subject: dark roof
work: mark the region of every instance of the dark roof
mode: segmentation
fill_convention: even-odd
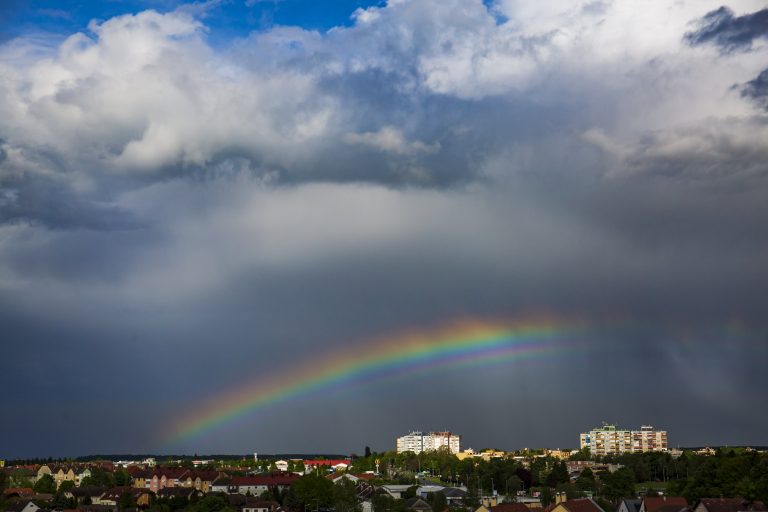
[[[620,503],[624,503],[626,507],[629,512],[639,512],[642,500],[638,499],[625,499]]]
[[[441,491],[445,494],[446,498],[465,498],[468,492],[459,488],[450,487],[446,488]]]
[[[152,471],[151,476],[161,478],[164,476],[168,479],[178,479],[180,478],[190,471],[189,469],[182,468],[157,467]]]
[[[102,498],[112,500],[118,500],[125,494],[129,494],[135,498],[143,494],[151,494],[151,490],[137,488],[129,486],[122,486],[120,487],[115,487],[111,488],[103,493]]]
[[[675,512],[667,507],[674,507],[674,510],[679,510],[682,508],[687,507],[687,502],[684,497],[674,496],[665,496],[661,497],[645,497],[642,502],[646,512],[659,512],[663,507],[666,512]]]
[[[404,501],[405,508],[416,510],[431,510],[431,506],[427,502],[421,498],[417,496],[415,496]]]
[[[729,512],[752,511],[764,511],[768,510],[762,501],[756,501],[752,502],[738,498],[702,498],[699,503],[700,505],[704,505],[709,512]]]
[[[504,503],[493,506],[488,509],[492,512],[529,512],[528,507],[522,503],[514,503]]]
[[[563,506],[571,512],[605,512],[594,501],[588,498],[583,498],[579,499],[568,500],[559,504]]]
[[[28,487],[11,487],[4,490],[3,494],[8,496],[14,494],[20,495],[21,496],[34,494],[33,489]]]
[[[173,497],[178,497],[189,498],[193,493],[197,492],[196,489],[189,487],[166,487],[160,490],[156,493],[160,497],[164,497],[168,498]]]
[[[5,511],[8,512],[21,512],[32,500],[20,500],[12,503],[6,506]]]
[[[298,475],[288,474],[281,474],[279,475],[265,475],[241,477],[233,477],[231,480],[230,485],[235,486],[265,486],[288,485],[292,485],[299,477]]]
[[[73,487],[67,491],[74,497],[81,498],[87,496],[93,497],[96,496],[100,496],[105,493],[107,489],[106,487],[92,486],[82,486],[80,487]]]

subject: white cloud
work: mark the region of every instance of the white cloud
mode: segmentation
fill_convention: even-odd
[[[429,145],[419,140],[409,141],[400,129],[392,126],[386,126],[375,132],[355,133],[349,133],[344,135],[345,142],[352,144],[357,144],[372,147],[382,151],[394,153],[400,155],[412,155],[426,153],[434,153],[440,150],[440,144],[436,143]]]

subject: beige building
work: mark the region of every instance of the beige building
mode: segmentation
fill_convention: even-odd
[[[588,432],[580,433],[580,449],[588,448],[593,455],[601,455],[621,453],[638,453],[658,451],[667,451],[667,432],[662,430],[655,430],[651,425],[643,425],[640,430],[633,430],[617,429],[615,425],[604,424],[601,428],[595,428]]]
[[[419,454],[424,451],[436,451],[444,447],[448,448],[451,453],[456,454],[461,451],[460,444],[461,436],[448,431],[425,433],[421,431],[413,431],[408,434],[397,438],[396,445],[396,449],[398,453],[409,451]]]

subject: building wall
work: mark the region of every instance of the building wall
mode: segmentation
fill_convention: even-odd
[[[458,454],[461,449],[460,442],[461,436],[447,431],[441,432],[431,432],[425,435],[422,431],[415,431],[398,438],[396,444],[397,452],[400,453],[407,451],[412,451],[419,454],[423,451],[430,451],[437,450],[443,447],[447,447],[451,453]]]
[[[605,425],[601,428],[596,428],[580,434],[580,448],[589,448],[592,455],[604,455],[612,453],[639,453],[653,451],[667,451],[667,432],[654,430],[651,425],[643,425],[640,430],[630,430],[618,429],[613,425]]]

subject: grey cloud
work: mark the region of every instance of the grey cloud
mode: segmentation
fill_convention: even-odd
[[[719,47],[723,53],[731,53],[737,51],[749,50],[755,40],[768,37],[768,8],[740,16],[735,16],[733,11],[724,5],[718,9],[707,13],[699,22],[699,28],[685,34],[684,38],[687,43],[694,46],[708,43],[712,43]]]
[[[759,106],[768,112],[768,69],[761,72],[756,78],[746,83],[741,86],[741,95],[754,101]]]
[[[100,447],[143,451],[155,441],[151,433],[208,397],[257,377],[376,336],[463,316],[523,315],[539,311],[585,318],[597,325],[606,318],[630,316],[631,329],[595,332],[595,353],[467,372],[454,369],[324,393],[261,412],[245,422],[177,447],[193,452],[257,450],[360,451],[362,446],[389,448],[392,435],[410,427],[464,430],[471,443],[509,447],[575,443],[574,431],[603,419],[668,426],[680,444],[736,443],[757,444],[764,441],[766,375],[760,366],[766,349],[765,329],[766,293],[768,125],[764,116],[746,112],[738,94],[722,94],[735,80],[743,84],[758,73],[756,53],[734,52],[726,59],[679,44],[687,20],[717,6],[670,2],[662,10],[629,0],[593,3],[539,23],[540,2],[513,2],[529,14],[507,9],[494,18],[480,0],[453,3],[420,0],[360,12],[354,25],[323,34],[285,26],[257,33],[223,50],[206,45],[202,21],[174,14],[147,13],[101,25],[97,36],[75,37],[44,59],[38,53],[0,47],[0,304],[6,370],[0,377],[17,407],[39,399],[39,435],[26,437],[20,420],[0,423],[0,437],[12,439],[19,455],[77,454]],[[54,440],[43,435],[61,414],[60,397],[94,404],[92,412],[73,404],[72,414],[83,428],[105,413],[104,430],[63,429]],[[353,427],[319,423],[308,440],[295,410],[354,415]],[[690,376],[709,371],[741,399],[728,403]],[[602,393],[617,418],[606,418],[603,407],[583,408],[583,397]],[[125,400],[115,415],[99,410],[116,397],[140,396],[141,404]],[[495,406],[504,421],[480,426],[473,419]],[[635,30],[638,9],[657,30]],[[712,421],[702,428],[693,408],[712,411]],[[743,92],[756,101],[764,89],[759,80]],[[84,360],[95,363],[91,372],[66,372]],[[145,421],[136,429],[125,418],[138,411]],[[504,415],[522,409],[534,423]],[[565,414],[581,423],[575,427],[554,420]],[[649,383],[645,372],[654,364],[660,377]],[[508,425],[519,422],[518,438],[510,439]],[[135,52],[139,41],[158,52]],[[515,390],[486,398],[488,389]],[[37,375],[64,375],[54,383]],[[469,412],[457,419],[456,402]],[[744,329],[722,329],[733,320]]]

